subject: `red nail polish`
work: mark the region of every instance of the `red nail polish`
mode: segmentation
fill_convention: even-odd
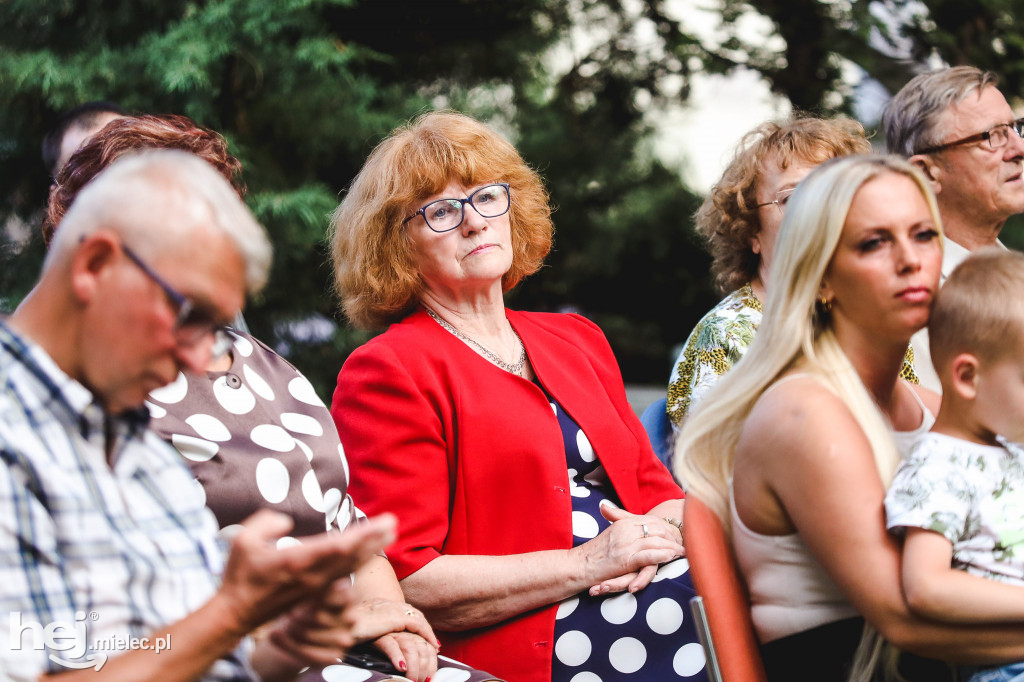
[[[405,661],[399,661],[398,665],[399,669],[403,671],[407,671],[407,665]]]

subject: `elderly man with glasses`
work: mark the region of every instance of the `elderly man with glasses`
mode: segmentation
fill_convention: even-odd
[[[0,610],[0,679],[24,682],[61,673],[61,680],[190,680],[291,679],[305,662],[333,662],[340,648],[353,642],[345,610],[347,575],[393,537],[393,519],[384,519],[339,533],[309,537],[300,545],[276,545],[292,524],[286,517],[265,510],[242,525],[225,562],[216,539],[217,523],[179,454],[147,428],[146,396],[185,370],[203,370],[214,353],[223,351],[222,328],[266,279],[271,255],[267,237],[226,181],[204,161],[184,152],[158,151],[118,159],[82,191],[57,231],[37,287],[11,317],[0,321]],[[255,645],[247,633],[277,618]]]
[[[1021,137],[1023,119],[1018,119],[997,87],[997,75],[968,66],[959,66],[922,73],[909,81],[886,106],[882,120],[889,152],[903,155],[920,168],[931,181],[939,207],[945,233],[942,280],[973,251],[998,243],[999,233],[1009,216],[1024,212],[1024,142]],[[931,364],[926,329],[914,336],[915,368],[923,385],[937,391],[942,390]]]

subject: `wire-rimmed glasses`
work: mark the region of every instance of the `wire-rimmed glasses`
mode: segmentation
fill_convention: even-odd
[[[211,347],[211,355],[213,359],[226,355],[234,341],[224,326],[212,319],[209,314],[198,307],[186,296],[178,291],[168,283],[136,254],[132,249],[122,243],[121,247],[126,256],[144,273],[161,288],[177,312],[174,327],[175,338],[180,346],[190,347],[198,343],[209,335],[213,335],[213,343]]]
[[[436,200],[425,205],[403,221],[403,225],[421,215],[430,229],[437,233],[444,233],[456,229],[463,223],[465,216],[465,205],[470,204],[483,218],[494,218],[506,214],[510,208],[510,185],[506,183],[495,183],[477,189],[464,199],[454,198]]]
[[[775,198],[771,201],[756,204],[755,206],[759,208],[774,204],[778,209],[783,214],[786,206],[796,187],[791,187],[780,190],[776,193]]]
[[[926,147],[915,152],[915,154],[929,154],[934,153],[958,146],[980,142],[983,149],[990,151],[995,151],[1004,147],[1009,141],[1011,131],[1021,138],[1024,128],[1024,118],[1020,118],[1011,123],[999,124],[988,130],[965,137],[961,139],[937,145]]]

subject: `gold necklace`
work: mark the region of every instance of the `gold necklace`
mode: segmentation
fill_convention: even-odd
[[[522,376],[522,371],[525,365],[526,357],[525,346],[515,329],[510,326],[519,346],[520,352],[519,359],[514,363],[506,363],[495,353],[459,330],[441,317],[429,307],[423,305],[427,312],[440,326],[458,338],[470,344],[480,351],[488,360],[502,369],[518,376]]]

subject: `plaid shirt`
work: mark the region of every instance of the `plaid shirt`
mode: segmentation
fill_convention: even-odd
[[[69,669],[52,658],[84,665],[98,653],[117,655],[123,647],[111,646],[112,638],[145,637],[193,612],[213,595],[224,561],[215,539],[217,524],[204,505],[205,497],[178,454],[147,428],[148,412],[112,417],[104,413],[89,390],[62,372],[45,352],[0,322],[0,679],[35,680],[41,672],[57,673]],[[212,667],[207,679],[252,679],[244,653],[238,650]],[[44,628],[59,621],[68,625],[51,638]],[[112,466],[106,459],[109,442]]]

